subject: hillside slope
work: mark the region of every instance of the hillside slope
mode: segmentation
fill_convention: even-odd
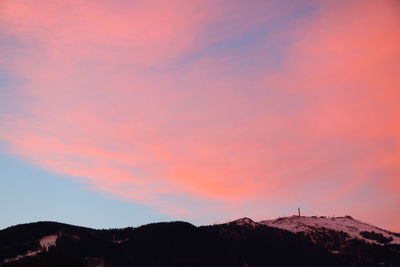
[[[383,243],[375,242],[368,242],[363,238],[354,238],[339,229],[334,230],[325,228],[323,220],[311,221],[315,219],[310,217],[298,218],[287,217],[271,221],[255,222],[248,218],[243,218],[229,223],[198,227],[185,222],[156,223],[134,228],[99,230],[51,222],[41,222],[15,226],[0,231],[0,265],[5,266],[375,266],[381,264],[396,266],[400,263],[400,245],[390,242]],[[308,233],[318,233],[318,239],[312,238]],[[298,229],[309,229],[303,232]],[[390,233],[385,232],[385,237]]]

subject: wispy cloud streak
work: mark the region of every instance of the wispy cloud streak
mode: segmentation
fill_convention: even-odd
[[[400,205],[400,131],[399,90],[400,34],[399,5],[394,1],[339,1],[331,2],[299,1],[295,4],[283,1],[257,1],[251,4],[240,1],[128,1],[77,1],[72,4],[65,1],[16,1],[6,0],[2,2],[0,34],[10,37],[10,44],[3,45],[0,67],[19,80],[18,86],[10,83],[8,91],[15,90],[14,102],[18,109],[3,110],[0,119],[0,138],[8,143],[11,152],[41,167],[85,181],[95,189],[115,197],[155,207],[164,212],[190,218],[211,217],[211,212],[218,212],[227,217],[247,213],[251,216],[267,216],[300,203],[315,212],[328,212],[326,206],[331,205],[330,211],[340,213],[350,212],[372,222],[398,229],[399,215],[393,215]],[[376,212],[382,213],[386,221],[376,221]],[[384,210],[370,206],[372,202],[385,206]]]

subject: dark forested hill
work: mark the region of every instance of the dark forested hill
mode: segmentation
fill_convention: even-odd
[[[318,242],[313,241],[308,236],[301,233],[294,233],[284,230],[253,222],[249,219],[244,219],[225,224],[197,227],[191,224],[184,222],[154,223],[135,228],[99,230],[52,222],[41,222],[14,226],[0,231],[0,265],[5,266],[376,266],[382,264],[388,266],[400,266],[400,246],[395,244],[375,244],[355,239],[346,239],[343,234],[331,236],[325,240],[339,239],[335,242],[344,247],[339,251],[331,251],[321,242],[325,242],[323,238]]]

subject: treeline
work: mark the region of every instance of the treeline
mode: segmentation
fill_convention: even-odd
[[[394,240],[393,239],[392,237],[386,237],[380,233],[377,233],[373,231],[371,232],[366,231],[362,231],[361,230],[360,235],[367,239],[374,240],[382,244],[385,244],[390,242]]]
[[[47,252],[34,257],[25,258],[13,263],[6,264],[3,266],[90,266],[94,265],[115,266],[266,266],[376,266],[383,262],[389,266],[397,266],[400,262],[400,246],[390,245],[373,245],[360,240],[349,240],[347,234],[342,232],[331,232],[321,228],[316,241],[302,234],[296,234],[283,230],[262,225],[253,228],[247,225],[225,224],[198,227],[185,222],[156,223],[134,228],[99,230],[49,222],[22,225],[0,231],[0,262],[11,254],[21,254],[29,246],[33,248],[38,245],[39,239],[44,236],[58,233],[60,237],[57,241],[56,245]],[[333,249],[340,249],[340,254],[332,253]]]

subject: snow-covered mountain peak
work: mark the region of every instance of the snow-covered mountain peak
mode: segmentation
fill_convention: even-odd
[[[306,234],[319,233],[325,230],[329,230],[339,232],[343,232],[349,235],[350,238],[355,238],[363,240],[370,243],[383,244],[383,243],[394,244],[400,244],[400,237],[390,232],[370,225],[357,220],[349,216],[339,217],[311,216],[313,217],[299,216],[291,216],[289,217],[284,217],[272,220],[266,220],[259,222],[261,224],[286,230],[297,233],[302,232]]]

